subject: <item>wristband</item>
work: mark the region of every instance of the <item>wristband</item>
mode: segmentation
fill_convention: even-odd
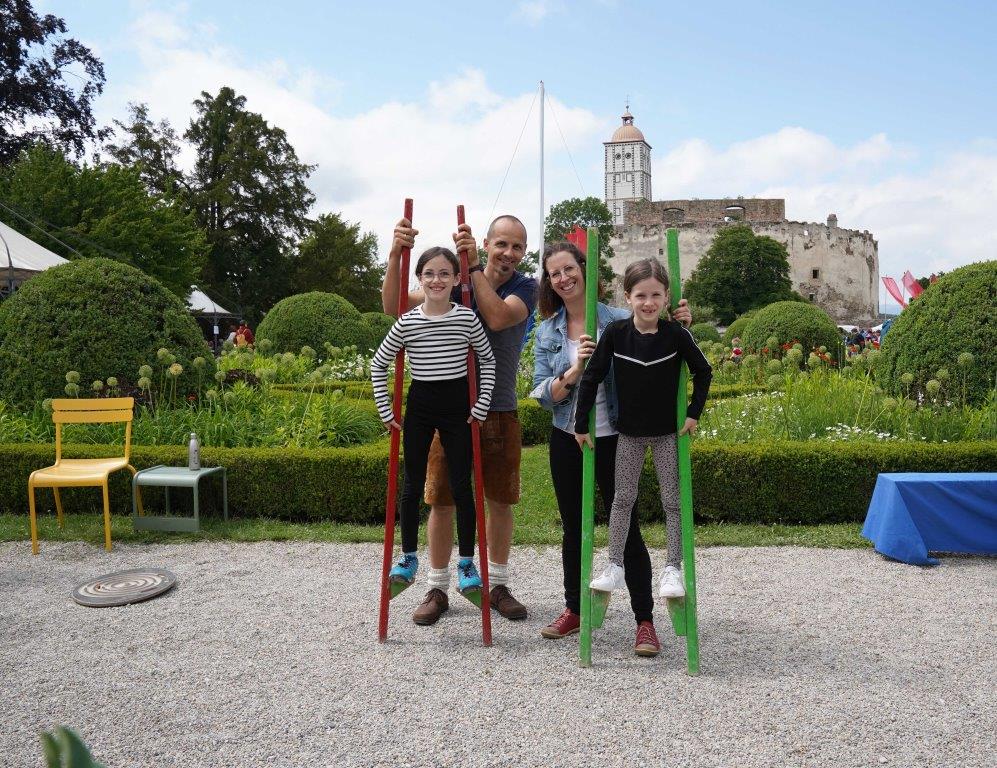
[[[468,272],[469,274],[475,272],[479,271],[484,272],[484,267],[480,263],[473,266],[469,267]]]

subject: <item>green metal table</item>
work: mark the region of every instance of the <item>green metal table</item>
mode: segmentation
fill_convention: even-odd
[[[158,465],[138,472],[133,478],[133,523],[136,530],[195,532],[199,531],[199,485],[202,478],[212,475],[220,474],[222,483],[223,513],[224,520],[228,521],[227,492],[227,479],[226,468],[219,466],[202,468],[198,470],[191,470],[185,467],[173,467]],[[163,487],[165,491],[165,516],[138,515],[136,501],[141,486]],[[193,517],[170,515],[170,488],[191,488],[193,492]]]

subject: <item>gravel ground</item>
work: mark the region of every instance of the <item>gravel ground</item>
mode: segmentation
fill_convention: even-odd
[[[415,627],[408,617],[424,592],[420,584],[393,601],[389,643],[376,643],[378,546],[296,543],[118,546],[111,554],[89,545],[42,542],[42,555],[32,558],[26,541],[0,545],[0,764],[5,768],[41,765],[38,731],[62,723],[77,729],[108,768],[179,766],[514,766],[629,765],[738,766],[994,766],[997,658],[997,561],[950,557],[931,570],[889,562],[870,551],[785,548],[714,548],[698,553],[702,675],[693,679],[685,674],[684,643],[671,634],[663,606],[656,608],[664,652],[651,661],[632,656],[633,626],[624,595],[616,597],[594,643],[594,667],[577,667],[577,639],[543,641],[538,630],[560,611],[558,553],[523,548],[514,552],[515,592],[530,608],[530,619],[514,624],[494,615],[494,648],[480,645],[480,615],[458,594],[436,628]],[[179,577],[178,587],[162,598],[125,608],[93,609],[76,606],[69,595],[78,581],[138,566],[167,567]]]

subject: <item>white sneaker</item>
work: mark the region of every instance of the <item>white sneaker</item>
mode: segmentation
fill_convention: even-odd
[[[659,597],[666,598],[672,598],[683,597],[685,593],[682,571],[674,566],[666,566],[662,574],[659,585]]]
[[[620,589],[625,586],[625,572],[623,567],[610,563],[599,577],[591,581],[590,588],[594,590],[609,592]]]

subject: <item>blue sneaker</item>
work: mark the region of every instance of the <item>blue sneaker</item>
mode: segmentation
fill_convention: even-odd
[[[482,588],[482,580],[471,558],[461,558],[458,564],[458,588],[461,593],[471,590]]]
[[[412,554],[403,554],[397,564],[390,570],[389,575],[390,580],[394,581],[398,581],[410,584],[414,582],[415,576],[418,569],[418,559],[416,555]]]

